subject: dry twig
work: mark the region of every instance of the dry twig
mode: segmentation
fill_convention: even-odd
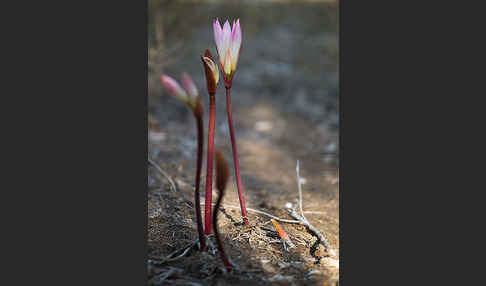
[[[305,221],[307,220],[304,215],[302,205],[302,189],[301,184],[302,186],[302,180],[300,177],[300,175],[299,160],[297,160],[296,170],[298,187],[299,195],[299,205],[301,216]]]
[[[299,167],[299,162],[297,159],[297,164],[296,169],[297,179],[299,194],[299,206],[301,215],[297,214],[294,207],[290,213],[290,217],[291,216],[297,220],[303,225],[307,227],[308,230],[314,234],[328,251],[331,255],[335,255],[334,251],[330,246],[324,236],[312,225],[308,222],[303,213],[302,204],[302,189],[301,185],[302,183],[302,179],[300,178]]]

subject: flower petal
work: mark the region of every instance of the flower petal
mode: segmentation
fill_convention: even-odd
[[[190,97],[196,97],[198,96],[198,92],[197,88],[194,83],[190,76],[187,73],[183,72],[182,75],[182,84],[187,93]]]
[[[234,24],[232,33],[231,38],[231,43],[230,48],[232,57],[231,58],[231,63],[233,72],[234,71],[238,62],[240,49],[242,41],[242,34],[239,20],[238,18],[235,24]]]
[[[218,52],[220,57],[225,61],[226,55],[230,47],[231,35],[231,28],[229,23],[227,19],[223,27],[222,47],[222,53],[220,53]]]
[[[216,19],[213,23],[213,27],[214,37],[217,49],[218,55],[220,55],[220,58],[223,53],[224,53],[223,48],[223,31],[220,24],[218,19]]]

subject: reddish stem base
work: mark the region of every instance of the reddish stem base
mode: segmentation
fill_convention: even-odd
[[[210,94],[210,100],[209,123],[208,137],[207,158],[207,174],[206,178],[205,195],[205,234],[210,236],[211,232],[211,218],[212,196],[212,186],[213,172],[214,150],[214,140],[215,118],[215,94]]]

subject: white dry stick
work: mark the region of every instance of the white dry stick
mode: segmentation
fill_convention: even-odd
[[[148,157],[148,162],[160,172],[169,182],[174,192],[177,192],[177,189],[175,184],[171,177],[164,171],[153,161],[149,158]]]
[[[299,195],[299,205],[301,216],[305,222],[307,220],[304,215],[302,205],[302,187],[301,189],[302,180],[300,177],[299,159],[298,161],[297,159],[296,172],[297,176],[297,180]]]
[[[323,245],[328,250],[330,254],[334,256],[335,254],[334,250],[332,249],[323,235],[313,226],[308,222],[303,213],[302,202],[302,186],[301,188],[302,181],[300,177],[299,170],[299,160],[297,160],[296,172],[297,174],[297,179],[299,194],[299,203],[300,211],[301,215],[299,217],[294,208],[289,215],[298,220],[312,232],[314,233]]]
[[[304,211],[304,213],[311,214],[325,214],[325,212],[317,211]]]

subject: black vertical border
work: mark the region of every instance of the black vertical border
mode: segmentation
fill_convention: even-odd
[[[13,157],[6,169],[2,181],[11,181],[10,187],[4,187],[3,206],[12,208],[3,217],[10,223],[4,229],[5,246],[9,249],[1,254],[9,262],[2,278],[13,278],[6,285],[46,284],[51,285],[147,285],[147,275],[147,78],[147,1],[87,1],[78,2],[55,1],[28,3],[20,2],[18,8],[3,9],[13,17],[4,40],[11,48],[5,55],[13,62],[10,68],[4,64],[10,75],[2,86],[11,86],[12,90],[3,92],[11,101],[7,106],[15,112],[8,118],[11,134],[3,133],[4,142],[11,141],[11,145],[3,148]]]
[[[460,178],[453,168],[467,166],[451,161],[453,150],[461,150],[459,156],[465,156],[461,151],[471,148],[458,145],[450,146],[457,132],[471,123],[461,125],[456,112],[465,101],[463,97],[471,81],[461,82],[459,74],[468,74],[469,68],[453,66],[453,58],[460,54],[458,61],[465,62],[471,46],[460,37],[450,40],[454,30],[460,35],[473,34],[473,29],[483,26],[472,24],[465,27],[465,19],[457,20],[461,15],[475,20],[471,6],[445,2],[439,6],[427,2],[340,1],[340,241],[340,285],[409,285],[472,284],[465,282],[473,271],[469,270],[474,263],[453,263],[453,261],[469,261],[463,258],[457,259],[448,250],[453,245],[465,245],[470,242],[456,243],[459,237],[472,238],[454,227],[454,220],[463,213],[458,211],[458,201],[470,197],[462,193],[469,178]],[[461,264],[467,269],[464,275],[458,275]],[[451,201],[447,201],[447,191],[452,191]],[[459,220],[463,226],[469,217]],[[461,50],[455,46],[467,47],[468,51]],[[464,108],[466,113],[473,113],[472,109]],[[448,107],[447,96],[453,99]],[[473,208],[468,201],[464,208]],[[451,283],[456,276],[458,283]]]

